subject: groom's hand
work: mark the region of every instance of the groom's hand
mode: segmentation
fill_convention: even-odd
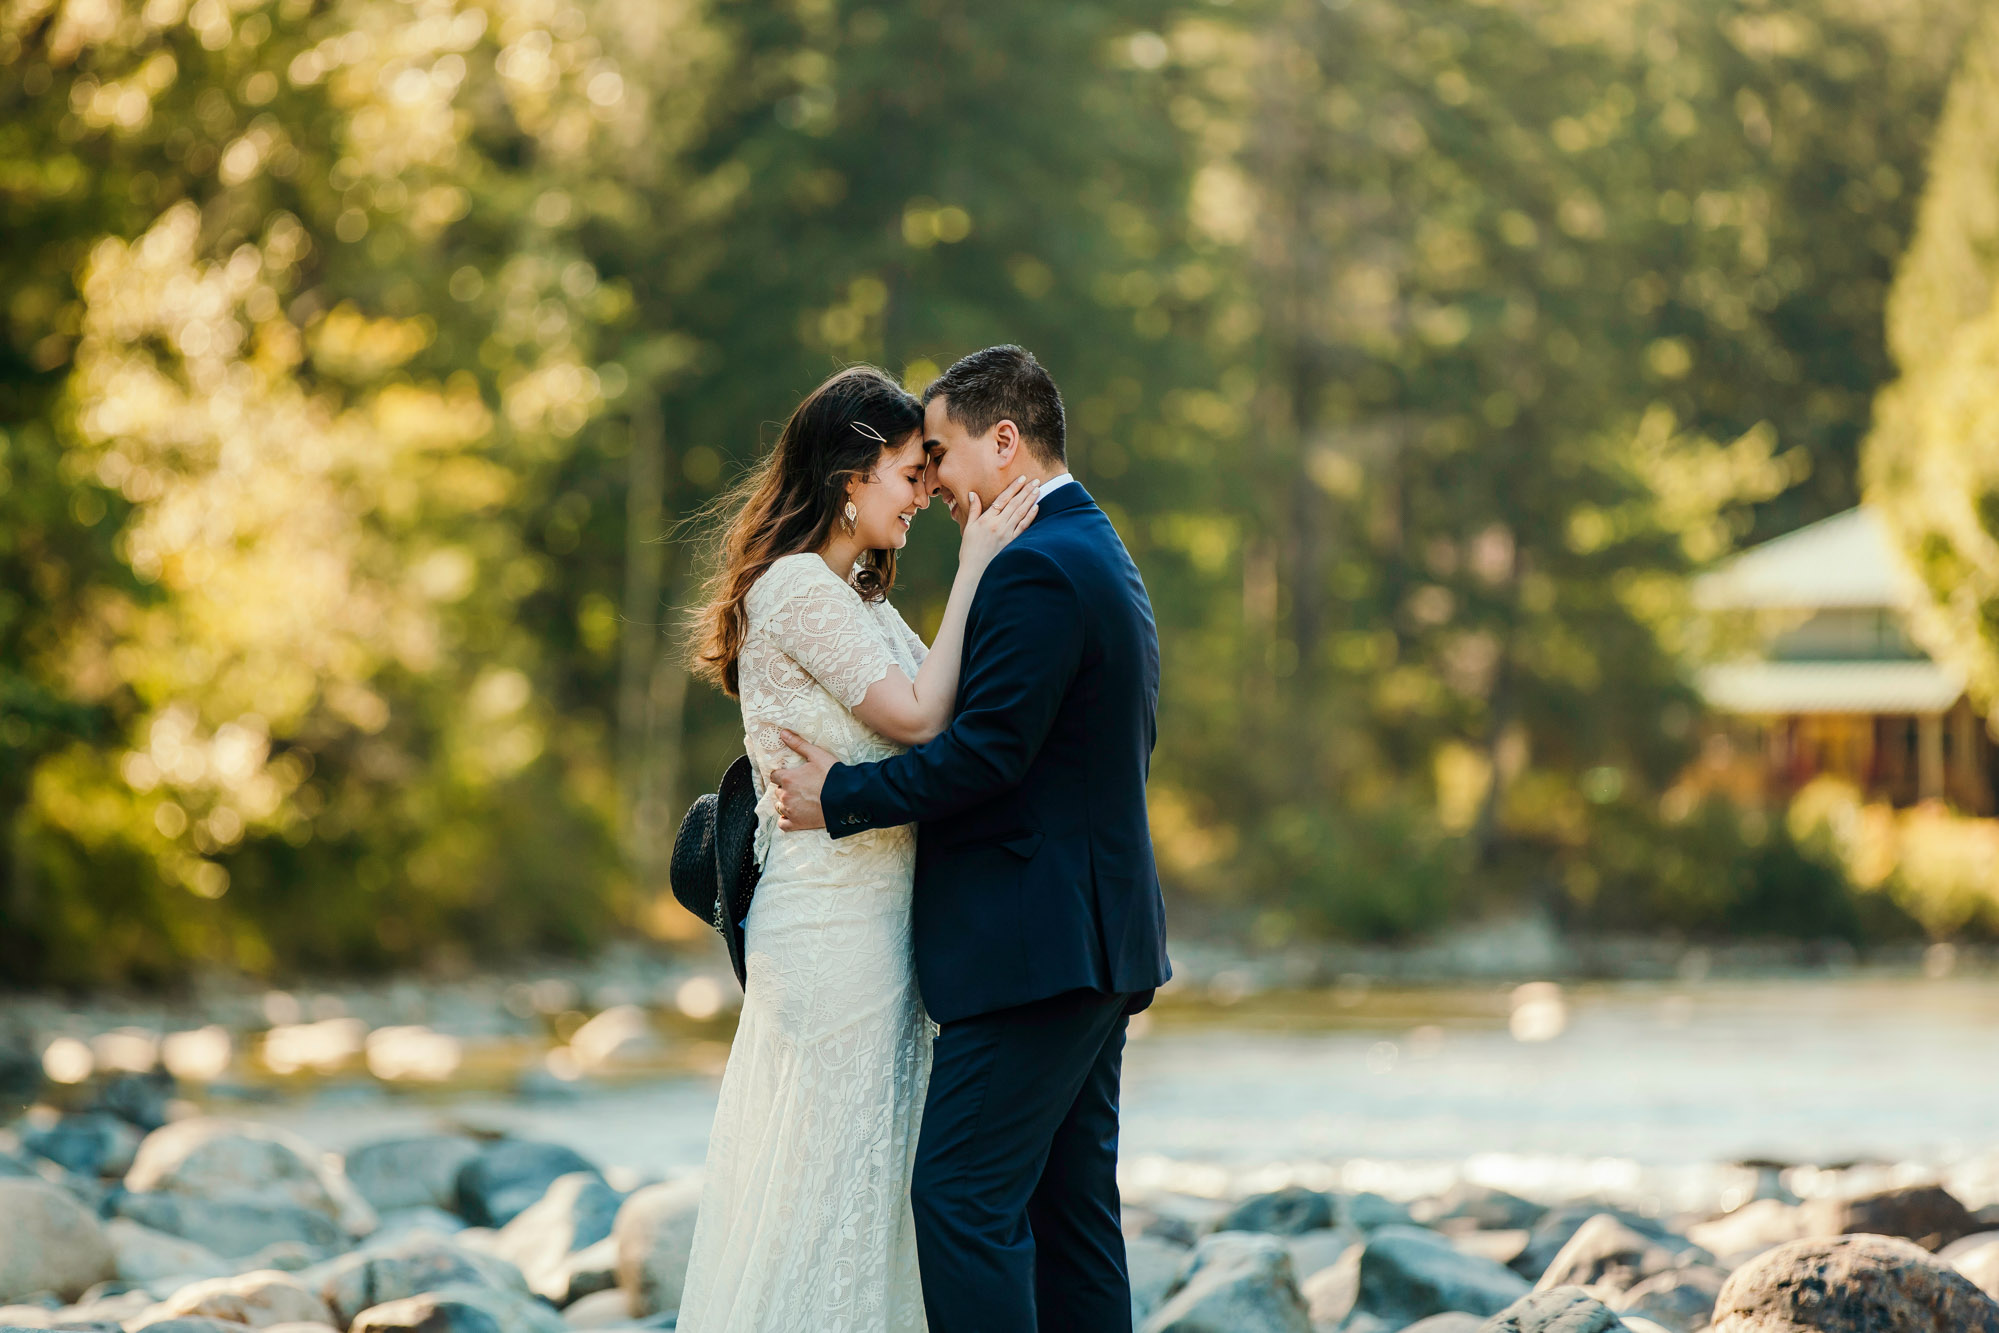
[[[803,763],[774,771],[771,778],[779,789],[775,801],[780,820],[779,826],[782,831],[800,831],[826,828],[820,801],[825,780],[836,759],[831,753],[814,745],[787,729],[779,728],[779,735],[784,744],[801,757]]]

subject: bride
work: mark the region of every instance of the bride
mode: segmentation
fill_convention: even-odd
[[[832,842],[824,831],[780,832],[769,773],[793,760],[777,731],[785,726],[852,764],[883,759],[940,734],[952,715],[966,616],[985,565],[1036,516],[1034,488],[1019,478],[982,513],[970,495],[957,572],[934,644],[928,650],[886,599],[914,512],[928,506],[921,405],[884,372],[864,365],[836,373],[795,408],[770,456],[744,484],[696,625],[698,671],[741,702],[747,750],[756,770],[760,879],[747,920],[746,998],[722,1084],[678,1328],[697,1333],[921,1333],[925,1326],[908,1189],[931,1062],[932,1031],[914,982],[910,920],[915,827],[885,828]]]

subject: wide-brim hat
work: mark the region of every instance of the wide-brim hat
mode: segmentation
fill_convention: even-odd
[[[757,817],[753,774],[747,757],[739,757],[728,767],[716,792],[700,796],[687,813],[676,837],[668,873],[673,894],[685,908],[711,925],[721,935],[740,984],[746,984],[745,922],[758,877],[754,848]]]

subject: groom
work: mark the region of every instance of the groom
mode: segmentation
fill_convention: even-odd
[[[1039,517],[988,566],[969,615],[955,719],[937,739],[887,761],[850,767],[788,732],[784,739],[806,762],[776,774],[784,829],[826,828],[832,837],[920,822],[913,902],[916,966],[925,1008],[940,1025],[912,1185],[925,1304],[932,1333],[1100,1333],[1130,1329],[1130,1298],[1116,1178],[1119,1082],[1126,1021],[1171,974],[1144,797],[1160,682],[1156,628],[1140,574],[1104,513],[1066,471],[1064,409],[1053,379],[1025,349],[1000,345],[963,357],[933,383],[924,399],[931,488],[962,528],[972,493],[989,502],[1017,476],[1040,481]]]

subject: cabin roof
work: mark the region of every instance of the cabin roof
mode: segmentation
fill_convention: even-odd
[[[1877,512],[1864,505],[1831,516],[1743,551],[1694,581],[1695,604],[1706,610],[1897,608],[1911,604],[1920,589],[1896,548]]]
[[[1697,688],[1710,705],[1728,714],[1783,715],[1823,713],[1862,714],[1928,714],[1945,712],[1965,692],[1964,675],[1932,661],[1784,662],[1758,661],[1711,666],[1698,673]]]

